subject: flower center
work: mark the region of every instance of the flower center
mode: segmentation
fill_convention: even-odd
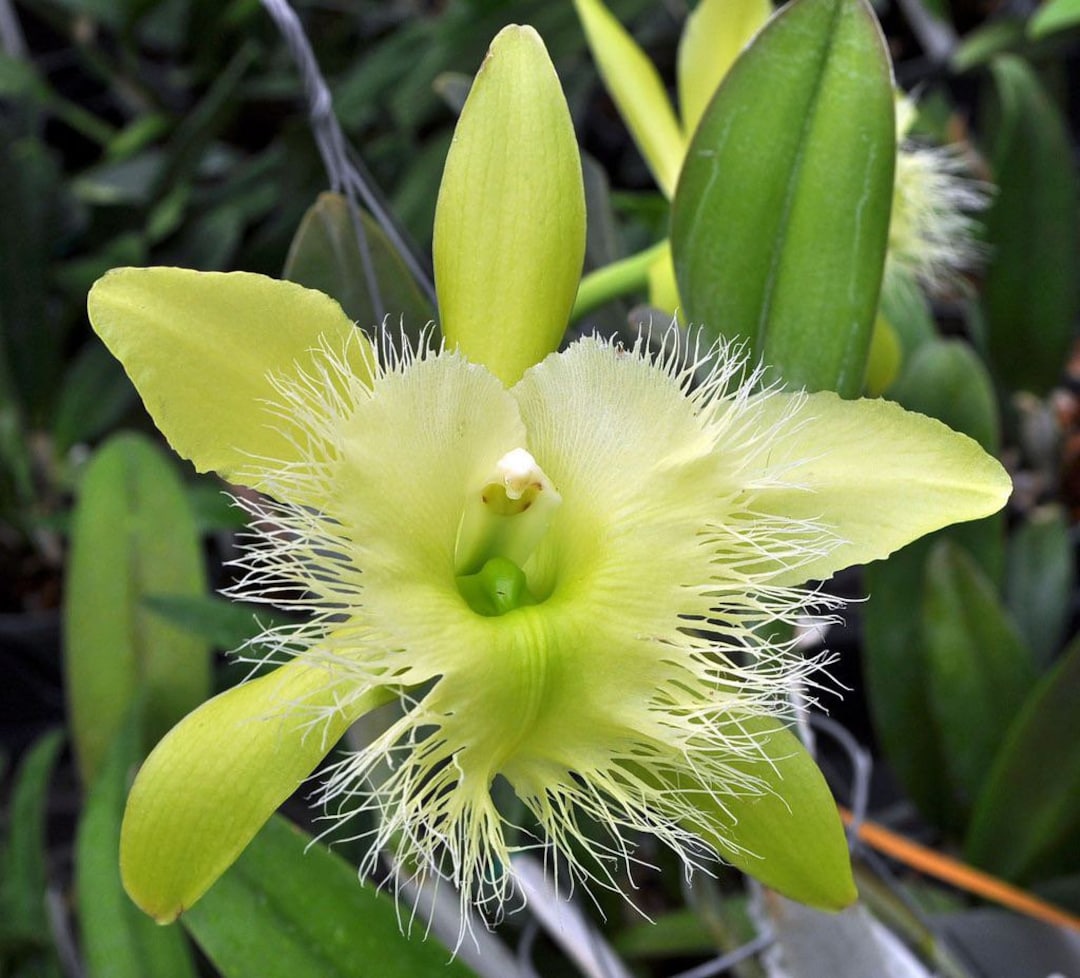
[[[467,496],[459,526],[455,552],[455,567],[459,591],[475,612],[486,616],[496,616],[537,601],[529,592],[523,567],[548,529],[562,498],[530,453],[521,447],[503,455],[494,468]]]

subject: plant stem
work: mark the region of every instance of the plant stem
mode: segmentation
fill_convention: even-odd
[[[668,243],[666,239],[642,251],[604,266],[589,273],[582,279],[570,318],[572,323],[604,304],[627,293],[647,286],[649,269],[657,257],[661,255]]]

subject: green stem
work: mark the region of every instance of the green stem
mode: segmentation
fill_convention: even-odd
[[[668,244],[666,239],[642,251],[590,272],[582,279],[570,318],[572,323],[608,302],[618,297],[647,286],[649,269]]]

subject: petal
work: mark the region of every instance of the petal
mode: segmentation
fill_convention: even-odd
[[[739,727],[755,736],[760,748],[759,756],[734,758],[728,762],[767,788],[763,793],[734,794],[700,784],[692,770],[678,783],[682,791],[694,799],[701,815],[688,821],[688,825],[732,864],[769,887],[790,898],[821,909],[838,910],[856,900],[847,841],[833,796],[819,768],[799,740],[772,717],[742,720]]]
[[[270,378],[309,370],[314,349],[322,343],[339,352],[349,348],[349,360],[363,377],[362,345],[352,338],[361,335],[333,300],[319,292],[251,273],[206,273],[174,268],[114,269],[95,284],[87,300],[91,323],[108,348],[123,364],[154,420],[178,453],[192,460],[199,471],[215,470],[227,477],[235,475],[256,455],[284,460],[296,457],[295,435],[289,423],[266,408],[277,397]]]
[[[630,35],[600,0],[575,0],[575,5],[590,47],[606,86],[661,190],[670,199],[674,192],[687,143],[656,68]]]
[[[680,105],[684,131],[689,134],[693,133],[707,105],[735,59],[773,12],[770,0],[703,0],[689,16],[683,31],[678,51],[677,78]]]
[[[559,346],[575,297],[583,263],[585,242],[585,205],[580,159],[570,116],[557,75],[540,38],[532,28],[511,25],[499,33],[479,71],[462,112],[448,156],[436,208],[433,250],[442,329],[450,345],[487,368],[509,386],[527,369]]]
[[[278,806],[294,792],[333,746],[351,722],[393,695],[380,688],[349,700],[348,705],[335,709],[338,689],[329,670],[293,662],[264,677],[225,691],[187,716],[158,745],[141,768],[130,793],[122,827],[120,850],[121,874],[128,893],[143,910],[162,924],[172,921],[196,901],[232,863]]]
[[[296,513],[296,542],[273,532],[304,590],[322,597],[331,609],[346,596],[352,605],[363,605],[364,628],[379,630],[382,646],[400,669],[402,657],[423,664],[429,646],[414,630],[430,623],[438,633],[461,616],[474,616],[457,589],[454,563],[457,537],[468,493],[480,492],[504,454],[525,444],[526,436],[514,399],[492,374],[455,352],[413,360],[374,379],[371,396],[362,397],[341,416],[323,423],[326,455],[337,460],[315,468],[322,487],[306,482],[303,467],[297,467],[295,492],[292,472],[268,473],[263,481],[271,496],[289,502],[319,499],[325,517],[314,517],[303,509]],[[397,650],[414,650],[412,657]]]
[[[817,521],[839,537],[834,547],[775,578],[774,583],[791,584],[826,578],[844,567],[879,559],[923,535],[947,525],[981,518],[1001,510],[1012,489],[1011,480],[1000,464],[971,439],[928,417],[908,411],[889,401],[865,399],[847,402],[829,391],[808,395],[771,394],[758,399],[752,409],[757,413],[760,430],[768,430],[787,414],[775,437],[762,446],[756,463],[762,476],[750,506],[757,513],[798,521]]]

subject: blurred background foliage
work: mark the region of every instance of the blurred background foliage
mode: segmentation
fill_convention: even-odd
[[[284,275],[333,294],[362,326],[376,318],[343,199],[332,195],[311,131],[301,74],[258,0],[0,0],[0,669],[0,758],[8,760],[0,838],[0,974],[121,976],[224,975],[383,975],[399,953],[404,974],[444,973],[444,951],[400,938],[392,911],[333,856],[302,857],[303,841],[277,821],[187,923],[204,955],[195,954],[179,929],[150,926],[125,900],[113,859],[128,770],[171,722],[241,673],[210,653],[232,649],[259,630],[250,610],[217,600],[238,519],[216,481],[195,477],[158,443],[121,368],[89,334],[84,299],[91,283],[111,266],[156,264]],[[1076,167],[1080,6],[1075,0],[990,5],[972,0],[885,0],[877,7],[901,87],[920,92],[916,138],[957,143],[971,172],[994,186],[984,221],[984,263],[961,284],[936,294],[888,283],[879,308],[895,338],[895,356],[874,385],[889,397],[967,433],[1005,460],[1017,487],[1008,513],[941,532],[832,586],[869,597],[829,639],[850,692],[834,712],[874,754],[873,815],[1080,914],[1080,648],[1075,561],[1080,494],[1080,363],[1075,350],[1080,275]],[[543,35],[562,78],[583,146],[590,221],[587,269],[633,254],[668,235],[669,209],[603,89],[570,0],[354,0],[346,5],[308,0],[295,5],[330,87],[337,119],[415,255],[429,254],[435,197],[456,111],[490,39],[506,22],[532,23]],[[682,890],[671,880],[641,896],[658,923],[645,929],[608,901],[604,933],[635,975],[667,975],[751,934],[746,899],[725,875]],[[955,956],[948,947],[991,946],[994,933],[1025,955],[1030,934],[1016,918],[969,917],[930,929],[920,912],[963,911],[969,898],[902,874],[883,887],[870,859],[861,865],[863,897],[945,974],[1011,976],[1061,968],[1060,959]],[[691,3],[610,2],[672,87],[679,34]],[[435,314],[383,231],[365,217],[384,303],[414,328]],[[643,316],[644,291],[609,302],[578,325],[630,335]],[[537,951],[541,974],[572,974],[573,949],[555,939]],[[798,914],[773,902],[765,910],[782,943],[791,948]],[[334,927],[395,942],[393,954],[334,942]],[[304,888],[335,894],[304,915],[284,895]],[[822,757],[842,799],[850,786],[825,742]],[[81,917],[81,943],[72,937],[74,906]],[[838,937],[822,929],[816,953]],[[740,977],[769,973],[744,963]],[[270,923],[251,907],[270,904]]]

